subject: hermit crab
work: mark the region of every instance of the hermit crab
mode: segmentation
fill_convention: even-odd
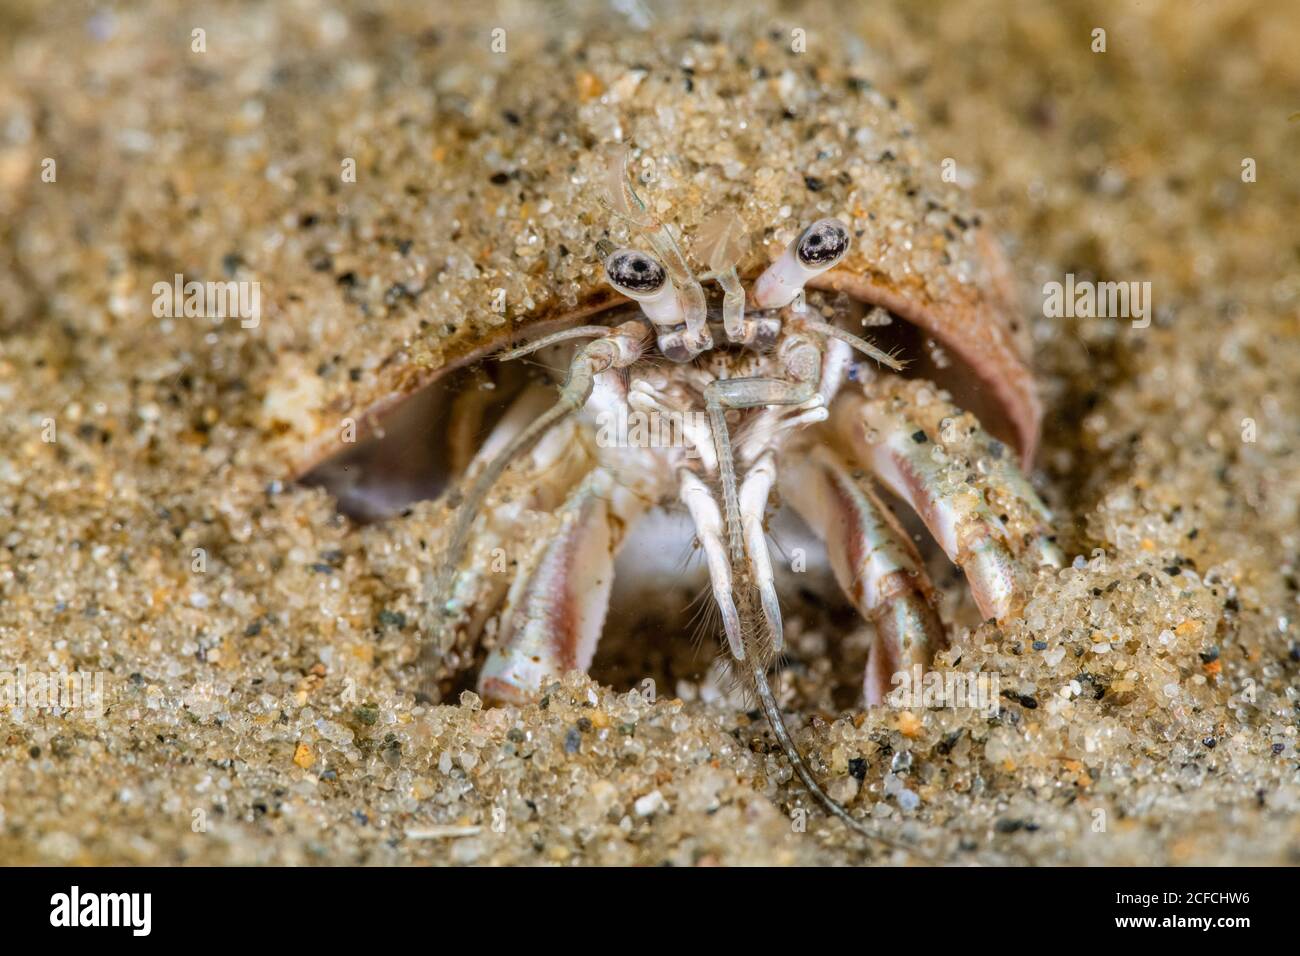
[[[587,36],[569,90],[586,104],[548,111],[532,135],[564,151],[564,160],[519,176],[512,211],[548,210],[555,250],[546,262],[565,275],[563,292],[540,293],[504,322],[497,315],[463,326],[421,374],[392,379],[392,391],[360,409],[372,435],[358,448],[329,457],[316,447],[305,480],[328,486],[353,513],[382,517],[416,497],[440,498],[436,556],[423,575],[421,677],[427,690],[449,657],[486,642],[477,688],[492,703],[535,700],[560,674],[590,666],[606,619],[620,548],[652,514],[668,511],[687,517],[727,659],[750,687],[802,781],[832,813],[861,830],[862,825],[825,795],[786,732],[766,675],[783,654],[785,619],[768,524],[778,503],[792,509],[818,540],[843,595],[876,632],[862,684],[867,707],[884,702],[895,674],[929,662],[949,641],[921,555],[884,493],[914,514],[964,576],[982,618],[1002,621],[1017,613],[1026,578],[1039,566],[1060,564],[1048,511],[1028,480],[1042,412],[1023,349],[1024,331],[1003,256],[981,219],[917,146],[910,123],[845,60],[828,59],[811,76],[780,42],[781,28],[735,28],[725,40],[692,33],[630,51],[625,37],[604,45]],[[529,273],[525,290],[545,289],[546,270],[518,244],[514,262]],[[503,76],[496,96],[530,98]]]

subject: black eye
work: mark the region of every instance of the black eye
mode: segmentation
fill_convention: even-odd
[[[667,280],[667,273],[663,266],[649,256],[637,250],[618,250],[605,261],[605,268],[609,281],[619,291],[634,296],[652,295],[664,287]]]
[[[801,237],[796,248],[798,259],[805,265],[811,267],[826,267],[837,261],[847,252],[849,245],[849,235],[846,227],[837,219],[823,219],[810,226]]]

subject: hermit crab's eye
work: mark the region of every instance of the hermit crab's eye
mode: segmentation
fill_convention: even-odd
[[[613,253],[605,262],[606,274],[611,284],[620,292],[634,299],[651,297],[660,292],[668,282],[668,275],[663,266],[646,254],[636,250],[624,249]]]
[[[657,326],[676,326],[684,321],[684,312],[672,280],[664,266],[651,256],[634,249],[619,249],[608,256],[605,262],[606,276],[611,285],[619,292],[638,302],[644,314]]]
[[[796,254],[801,263],[811,268],[828,268],[840,260],[849,249],[849,236],[847,228],[837,219],[823,219],[815,223],[806,230],[796,243]]]
[[[848,251],[850,239],[847,227],[838,219],[826,218],[810,225],[757,280],[753,290],[753,300],[759,309],[781,308],[792,303],[809,281],[837,264]]]

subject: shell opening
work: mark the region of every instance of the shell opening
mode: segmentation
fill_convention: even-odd
[[[303,484],[322,487],[337,499],[340,512],[361,523],[392,517],[414,502],[438,498],[453,485],[510,405],[532,381],[556,382],[564,370],[533,356],[514,362],[498,362],[486,355],[482,360],[452,372],[412,394],[380,419],[380,426],[354,446],[342,449],[312,467],[297,479]],[[851,315],[868,318],[871,325],[850,329],[865,334],[883,351],[906,358],[905,377],[925,379],[950,392],[956,405],[973,414],[992,435],[1016,447],[1016,431],[997,397],[953,355],[920,328],[888,312],[853,303]],[[641,313],[638,304],[625,302],[588,321],[611,325]]]

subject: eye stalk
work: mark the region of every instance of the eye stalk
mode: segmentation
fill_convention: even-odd
[[[615,290],[639,303],[643,312],[656,326],[677,325],[683,322],[684,314],[674,285],[664,266],[654,258],[638,250],[624,248],[613,252],[605,261],[606,278]]]
[[[809,281],[832,268],[842,260],[850,247],[850,234],[844,223],[837,219],[827,218],[813,223],[767,268],[754,285],[753,298],[755,305],[760,309],[780,308],[790,304]]]

